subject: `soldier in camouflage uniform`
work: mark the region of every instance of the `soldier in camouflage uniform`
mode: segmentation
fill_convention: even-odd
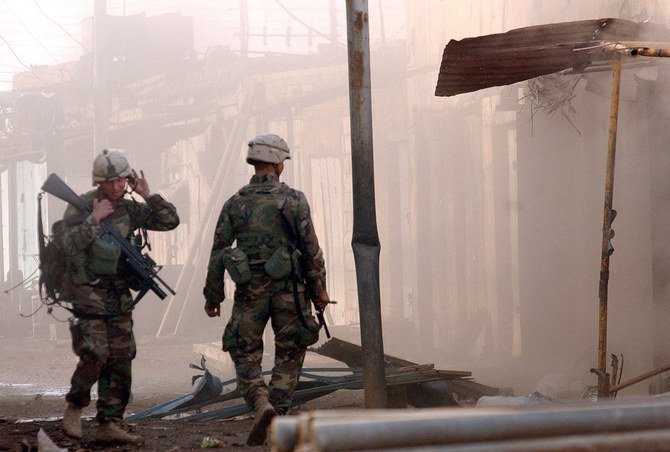
[[[71,380],[71,387],[66,396],[67,405],[62,424],[65,434],[75,438],[82,438],[81,410],[90,403],[90,392],[94,383],[98,382],[97,421],[96,440],[100,442],[142,443],[141,436],[127,433],[119,427],[131,393],[131,363],[137,351],[132,329],[133,298],[130,289],[138,289],[136,280],[122,257],[118,248],[98,238],[99,224],[103,219],[112,224],[122,236],[130,238],[138,228],[163,231],[172,230],[180,223],[175,207],[157,194],[151,192],[143,172],[138,176],[130,167],[126,158],[121,152],[106,150],[95,158],[93,165],[93,183],[97,188],[81,196],[90,208],[91,214],[82,219],[81,212],[69,205],[64,215],[64,230],[60,237],[64,245],[67,267],[65,287],[65,298],[70,301],[75,316],[70,322],[73,351],[80,358]],[[124,198],[127,183],[145,202]]]
[[[284,160],[290,158],[287,143],[275,134],[258,136],[248,144],[247,163],[254,165],[255,173],[250,182],[224,204],[216,228],[204,290],[206,314],[211,317],[220,316],[220,304],[224,299],[224,267],[237,285],[231,315],[223,335],[223,350],[229,352],[236,368],[238,387],[248,405],[255,410],[255,420],[247,441],[250,446],[265,443],[268,428],[275,414],[284,414],[291,408],[291,398],[301,371],[307,347],[318,340],[319,326],[313,316],[310,300],[321,310],[327,306],[329,299],[326,289],[324,260],[312,223],[309,206],[304,194],[278,181],[284,166]],[[262,375],[263,333],[269,319],[275,336],[275,361],[269,386],[264,381]],[[292,279],[291,254],[296,278]]]

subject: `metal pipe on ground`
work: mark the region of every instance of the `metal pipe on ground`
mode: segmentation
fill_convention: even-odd
[[[406,452],[410,450],[415,452],[541,452],[590,451],[626,452],[637,451],[657,451],[670,449],[670,429],[614,433],[575,435],[569,435],[549,438],[529,439],[451,445],[385,449],[385,452]]]
[[[272,428],[272,446],[274,451],[301,450],[328,451],[371,450],[431,446],[463,446],[474,443],[485,445],[490,443],[523,440],[558,440],[560,436],[670,430],[670,398],[602,402],[595,404],[576,403],[519,409],[481,409],[475,408],[404,410],[330,411],[326,412],[316,411],[293,417],[277,419]],[[665,433],[657,433],[656,441],[666,441]]]

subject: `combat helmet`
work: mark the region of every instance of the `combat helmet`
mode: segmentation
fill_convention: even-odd
[[[246,161],[251,164],[255,161],[277,164],[282,162],[286,159],[290,159],[289,149],[285,140],[274,134],[257,135],[253,140],[249,141],[248,146]]]
[[[126,177],[132,175],[132,170],[124,154],[119,151],[105,149],[101,154],[97,155],[93,162],[92,181],[94,185],[110,180]]]

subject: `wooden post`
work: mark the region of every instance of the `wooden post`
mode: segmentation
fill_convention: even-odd
[[[611,106],[610,110],[606,181],[603,221],[600,277],[599,290],[599,329],[598,352],[598,398],[609,398],[609,376],[606,369],[607,347],[607,315],[609,268],[609,258],[613,251],[610,240],[613,236],[612,223],[616,215],[616,211],[612,210],[617,129],[621,75],[621,56],[615,52],[613,67],[613,78],[611,92]]]

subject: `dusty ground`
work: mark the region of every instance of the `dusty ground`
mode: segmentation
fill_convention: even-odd
[[[83,441],[74,441],[63,436],[60,430],[60,419],[64,406],[64,394],[67,390],[71,373],[76,363],[76,358],[70,349],[69,339],[57,340],[0,339],[0,451],[36,450],[36,435],[42,427],[58,446],[74,451],[94,450],[98,451],[139,450],[145,451],[200,450],[203,438],[212,437],[221,441],[222,445],[218,450],[269,450],[269,446],[249,448],[244,442],[252,420],[249,416],[223,421],[187,422],[183,420],[145,420],[126,423],[129,430],[145,437],[145,445],[141,447],[104,447],[93,443],[95,410],[92,405],[83,411],[87,419],[84,423],[85,437]],[[193,351],[193,341],[173,338],[138,337],[138,355],[134,363],[133,398],[127,409],[127,414],[138,412],[192,392],[191,377],[203,373],[188,367],[190,363],[200,363],[200,356]],[[359,407],[363,404],[361,391],[340,391],[305,404],[300,410],[334,407]],[[214,372],[223,380],[232,377]]]

